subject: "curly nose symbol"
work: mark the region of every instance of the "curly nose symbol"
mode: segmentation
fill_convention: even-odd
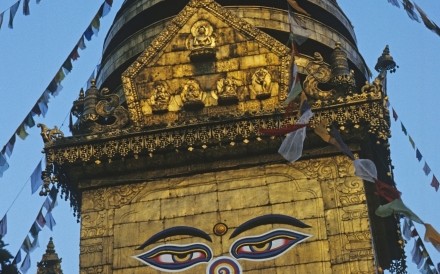
[[[227,257],[218,257],[218,258],[211,262],[208,267],[206,273],[209,274],[241,274],[242,270],[240,264],[235,260],[231,258]]]

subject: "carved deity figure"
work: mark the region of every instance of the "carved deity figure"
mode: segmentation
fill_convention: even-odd
[[[215,38],[213,34],[213,28],[211,24],[207,21],[205,20],[201,20],[199,21],[198,21],[193,25],[191,29],[192,39],[191,38],[187,40],[187,48],[191,50],[194,50],[208,48],[214,48],[215,46]]]
[[[170,99],[170,95],[168,92],[169,89],[167,84],[163,81],[158,81],[153,84],[153,90],[150,98],[149,99],[149,104],[150,104],[153,111],[166,111],[168,110],[168,106]]]
[[[219,105],[225,105],[234,104],[238,102],[238,93],[239,83],[236,79],[228,77],[229,78],[223,78],[218,80],[216,84],[216,88],[213,92],[211,96],[217,100]]]
[[[272,96],[276,96],[278,93],[278,83],[272,81],[272,77],[270,72],[263,68],[259,68],[252,76],[252,81],[249,87],[250,99],[266,99]]]
[[[182,98],[182,102],[189,102],[202,101],[203,99],[203,93],[199,84],[196,80],[191,79],[186,82],[182,89],[181,98]]]

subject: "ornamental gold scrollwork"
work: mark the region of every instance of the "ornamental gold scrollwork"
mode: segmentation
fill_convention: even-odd
[[[303,83],[304,88],[304,92],[309,96],[317,100],[328,100],[332,98],[335,94],[335,90],[323,90],[319,88],[319,84],[321,84],[329,82],[331,78],[331,67],[325,63],[323,58],[321,54],[315,51],[313,59],[307,64],[305,69],[308,74],[306,78]]]
[[[78,118],[78,120],[75,125],[71,125],[72,131],[75,133],[96,133],[108,131],[112,131],[123,128],[129,123],[128,112],[121,104],[121,100],[118,94],[112,94],[108,88],[102,88],[100,91],[95,84],[95,80],[91,80],[91,87],[86,92],[84,97],[80,93],[80,98],[74,102],[74,110],[70,113]]]
[[[102,140],[101,138],[108,135],[104,134],[94,136],[90,136],[88,140],[100,140],[100,142],[92,143],[85,145],[75,145],[59,147],[53,147],[54,143],[46,143],[47,161],[59,164],[67,162],[92,162],[132,155],[137,158],[140,153],[154,152],[158,149],[170,146],[176,149],[190,145],[188,141],[192,144],[208,145],[213,142],[237,142],[236,138],[243,139],[254,142],[256,137],[260,136],[259,127],[276,128],[293,123],[294,118],[279,114],[262,117],[249,117],[247,121],[250,127],[245,126],[239,121],[228,121],[218,124],[205,124],[195,127],[190,130],[164,128],[145,135],[132,134],[128,135],[123,135],[115,139],[111,134],[112,140]],[[388,126],[382,118],[384,115],[383,100],[376,100],[370,101],[366,100],[362,103],[358,102],[331,108],[312,109],[315,114],[310,122],[311,128],[325,120],[328,124],[335,122],[341,127],[350,128],[354,123],[382,138],[387,138],[389,131]],[[348,161],[338,161],[334,168],[328,170],[324,168],[321,173],[321,178],[344,177],[352,173]],[[198,121],[199,115],[193,115],[191,119]],[[317,170],[311,169],[311,174],[316,174]]]
[[[41,128],[41,132],[40,135],[42,136],[44,144],[45,143],[51,142],[64,137],[64,135],[62,131],[56,126],[52,129],[49,129],[45,124],[39,123],[38,122],[37,127]]]

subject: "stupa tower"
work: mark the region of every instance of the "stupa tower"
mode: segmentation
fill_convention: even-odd
[[[375,194],[371,183],[365,182],[354,175],[353,161],[317,136],[312,130],[320,125],[338,130],[356,157],[369,159],[375,162],[380,180],[392,185],[388,144],[389,126],[382,72],[370,85],[370,73],[357,48],[353,28],[335,0],[291,0],[290,19],[287,1],[235,0],[126,0],[117,15],[104,44],[101,70],[96,81],[74,103],[71,113],[79,119],[71,126],[73,137],[63,137],[47,128],[43,129],[48,167],[45,173],[45,188],[55,183],[68,195],[81,220],[80,273],[379,273],[384,269],[401,270],[403,251],[399,242],[397,222],[394,218],[378,218],[373,212],[383,201]],[[298,45],[295,61],[313,115],[307,127],[302,157],[294,163],[288,162],[277,152],[285,136],[274,137],[262,134],[260,129],[278,129],[294,124],[300,114],[298,96],[288,108],[283,105],[289,93],[292,57],[289,40],[291,26],[289,19],[299,25],[291,30]]]

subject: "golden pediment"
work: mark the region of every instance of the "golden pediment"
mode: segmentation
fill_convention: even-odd
[[[153,41],[150,45],[122,75],[123,86],[131,120],[135,126],[147,126],[160,124],[173,125],[193,123],[215,120],[219,117],[239,117],[247,113],[252,115],[267,114],[281,107],[281,103],[286,98],[289,75],[290,52],[287,47],[240,18],[235,14],[211,0],[193,0],[177,15]]]

